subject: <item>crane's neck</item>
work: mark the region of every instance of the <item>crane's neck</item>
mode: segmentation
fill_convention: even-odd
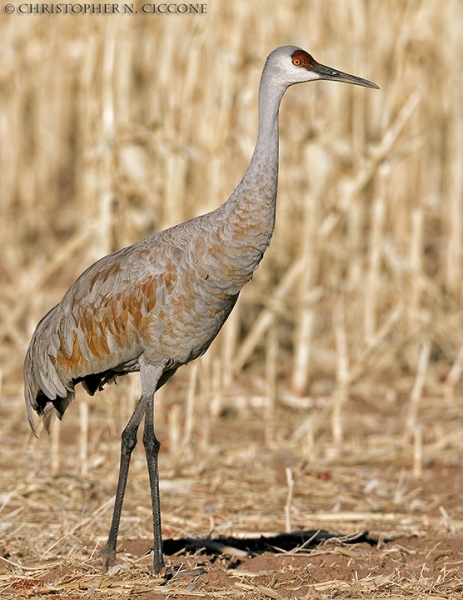
[[[227,208],[228,228],[236,244],[242,241],[255,248],[261,253],[258,262],[270,241],[274,227],[278,177],[279,147],[278,115],[282,96],[287,88],[270,76],[268,70],[264,69],[259,89],[259,121],[257,141],[249,166],[243,178],[225,205]]]
[[[279,111],[281,100],[286,88],[269,78],[264,69],[259,90],[259,121],[257,141],[249,166],[236,191],[247,193],[252,190],[253,194],[257,196],[261,194],[262,201],[269,199],[274,202],[277,189],[279,154]]]
[[[207,215],[204,222],[208,223],[209,235],[205,239],[209,247],[209,260],[205,267],[201,261],[196,262],[197,268],[212,288],[229,297],[235,298],[245,283],[251,279],[253,273],[258,266],[269,243],[274,229],[278,174],[278,147],[279,143],[278,118],[280,103],[286,87],[278,84],[265,67],[259,89],[259,125],[256,145],[248,168],[243,178],[230,197],[222,206]]]

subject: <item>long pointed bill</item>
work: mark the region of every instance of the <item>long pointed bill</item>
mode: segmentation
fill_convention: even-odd
[[[325,66],[321,64],[317,63],[315,67],[311,69],[319,75],[321,80],[326,80],[349,83],[355,85],[379,89],[379,86],[372,82],[368,80],[355,76],[336,70],[330,67]]]

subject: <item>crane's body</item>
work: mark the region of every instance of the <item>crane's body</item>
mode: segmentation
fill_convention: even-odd
[[[159,447],[153,428],[153,395],[182,365],[203,354],[217,335],[234,306],[242,288],[251,278],[270,242],[274,227],[278,172],[278,116],[281,98],[289,85],[319,79],[330,79],[370,87],[378,87],[370,82],[320,65],[307,52],[292,46],[277,48],[269,55],[262,76],[259,94],[259,126],[257,143],[249,166],[243,178],[229,199],[216,210],[158,233],[103,258],[88,268],[74,283],[58,305],[51,309],[39,323],[29,346],[24,365],[25,395],[28,418],[33,429],[33,411],[43,416],[47,430],[54,414],[61,418],[74,396],[75,385],[81,381],[88,393],[93,394],[118,376],[137,371],[141,373],[142,396],[122,436],[121,463],[114,511],[108,543],[103,551],[105,569],[114,562],[119,522],[131,453],[136,444],[136,435],[141,419],[145,418],[143,441],[146,449],[153,509],[154,543],[154,571],[158,573],[163,565],[157,459]]]
[[[151,364],[163,366],[164,382],[176,369],[203,354],[216,336],[232,309],[240,291],[259,263],[268,244],[267,235],[255,235],[256,246],[251,249],[245,241],[240,244],[231,232],[230,211],[222,207],[216,211],[163,231],[103,258],[91,266],[80,276],[61,301],[41,321],[31,343],[26,359],[26,396],[29,419],[33,422],[32,409],[45,412],[47,424],[55,409],[62,415],[72,399],[75,385],[80,380],[91,394],[119,375],[140,370],[140,359],[143,355]],[[233,238],[233,247],[226,243]],[[244,230],[253,227],[248,223]]]

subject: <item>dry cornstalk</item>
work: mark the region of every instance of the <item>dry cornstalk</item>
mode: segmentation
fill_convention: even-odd
[[[207,451],[210,439],[210,400],[212,396],[211,365],[212,353],[206,353],[205,355],[199,358],[198,362],[200,389],[200,410],[201,420],[199,442],[200,453],[204,455]]]
[[[453,520],[450,516],[444,506],[439,506],[439,510],[442,516],[442,521],[446,528],[452,535],[456,535],[456,528],[455,524]]]
[[[316,417],[313,415],[306,419],[305,437],[304,435],[302,450],[303,448],[303,454],[305,458],[309,464],[314,464],[316,457],[316,448],[315,433],[314,433]]]
[[[50,468],[52,476],[56,476],[59,472],[60,466],[60,422],[58,419],[54,419],[50,427],[51,447],[51,464]]]
[[[266,390],[267,399],[265,413],[265,428],[264,432],[265,444],[271,447],[275,441],[275,409],[277,396],[278,354],[278,329],[274,325],[267,334],[265,372]]]
[[[316,305],[309,307],[300,309],[299,327],[296,328],[297,343],[296,348],[296,354],[294,363],[292,387],[296,395],[303,395],[308,385],[309,375],[311,345],[316,315]]]
[[[328,238],[341,220],[341,216],[348,211],[351,206],[358,198],[359,193],[362,191],[375,172],[378,165],[388,157],[405,126],[419,104],[421,97],[418,92],[414,92],[407,100],[396,119],[390,126],[384,135],[379,145],[372,153],[354,179],[341,179],[339,183],[339,195],[340,200],[336,210],[331,212],[325,219],[321,226],[319,234],[321,240]]]
[[[366,281],[364,311],[364,319],[365,339],[367,344],[371,344],[376,332],[376,327],[378,303],[378,294],[380,290],[380,265],[382,250],[382,241],[384,230],[386,208],[385,204],[386,196],[386,181],[390,172],[390,168],[387,163],[383,163],[380,167],[379,172],[379,191],[372,208],[372,214],[369,243],[368,260],[368,271]]]
[[[241,370],[262,338],[265,334],[268,328],[273,322],[275,315],[274,311],[269,308],[264,308],[260,313],[246,337],[240,346],[233,362],[233,371],[237,372]],[[280,281],[273,293],[272,298],[275,304],[280,303],[290,291],[301,274],[303,270],[304,262],[300,259],[291,265]]]
[[[335,446],[339,448],[342,444],[344,433],[342,410],[348,400],[349,380],[349,362],[345,318],[344,298],[342,297],[336,302],[333,313],[333,323],[336,341],[337,357],[336,388],[334,392],[331,423],[333,442]]]
[[[113,20],[108,20],[105,34],[103,55],[102,74],[102,128],[103,140],[100,157],[100,163],[97,175],[99,182],[98,205],[99,233],[98,237],[97,252],[102,256],[108,254],[112,249],[113,221],[113,212],[112,208],[114,193],[113,189],[114,157],[114,142],[116,135],[115,130],[116,126],[115,117],[114,95],[113,91],[116,55],[116,41],[117,19]]]
[[[196,403],[196,387],[198,371],[198,364],[195,362],[190,365],[190,373],[188,389],[185,412],[185,422],[182,442],[184,451],[188,449],[190,445],[195,423]]]
[[[408,311],[410,323],[414,327],[419,321],[419,313],[422,291],[422,282],[420,275],[422,271],[423,251],[423,235],[424,215],[423,210],[420,206],[412,212],[412,227],[410,243],[410,268],[412,276],[410,295],[408,303]]]
[[[294,486],[294,480],[291,467],[286,467],[285,471],[286,473],[286,478],[288,489],[287,497],[285,507],[285,532],[290,533],[292,528],[291,525],[291,513],[292,501]]]
[[[322,191],[327,174],[323,168],[326,156],[310,144],[305,154],[305,163],[308,168],[316,168],[320,175],[316,182],[316,189],[305,196],[303,207],[301,257],[303,267],[297,288],[298,300],[296,319],[294,347],[294,357],[292,377],[292,387],[296,395],[302,395],[307,388],[309,377],[310,356],[316,311],[315,304],[307,302],[308,296],[315,286],[320,256],[317,246],[317,205],[322,195]]]
[[[403,444],[405,445],[409,444],[412,439],[414,431],[417,425],[418,412],[426,377],[429,361],[431,349],[431,343],[429,339],[425,339],[422,345],[419,359],[417,373],[411,395],[408,417],[407,418],[402,439]]]
[[[421,481],[423,474],[423,430],[422,426],[416,426],[414,430],[414,434],[413,439],[414,443],[413,462],[413,477],[415,481]]]
[[[452,121],[452,126],[449,132],[448,153],[449,188],[448,196],[450,205],[446,215],[447,219],[447,251],[445,269],[446,287],[458,300],[462,287],[463,233],[463,165],[462,161],[463,151],[463,120],[458,110],[454,115]],[[452,95],[458,96],[458,89],[452,88]]]
[[[88,398],[82,394],[79,404],[79,443],[80,473],[81,477],[86,478],[88,475],[88,439],[89,417]]]
[[[181,430],[181,409],[178,404],[174,404],[171,408],[168,414],[168,427],[169,449],[169,457],[170,455],[171,466],[174,476],[178,475],[179,467],[179,463],[181,452],[181,437],[182,439]]]
[[[210,413],[213,418],[218,417],[222,409],[224,397],[223,395],[222,376],[222,364],[220,359],[214,357],[212,361],[212,375],[211,382],[212,386],[211,393],[211,398],[209,408]]]
[[[453,397],[454,390],[463,372],[463,344],[460,349],[448,374],[444,384],[444,395],[447,400],[451,400]]]
[[[163,212],[163,220],[162,229],[167,228],[185,220],[183,211],[184,207],[183,199],[185,192],[185,182],[188,163],[186,157],[179,153],[173,153],[167,156],[166,183],[166,187],[165,198],[169,200]]]
[[[370,362],[375,353],[379,352],[384,344],[386,338],[394,325],[401,317],[403,310],[402,305],[398,305],[391,311],[381,327],[357,361],[350,370],[348,381],[349,385],[352,385],[362,374]]]
[[[223,386],[224,390],[228,390],[232,382],[233,374],[233,361],[238,343],[240,328],[240,304],[238,303],[235,307],[223,328],[221,339],[222,341],[221,353]]]

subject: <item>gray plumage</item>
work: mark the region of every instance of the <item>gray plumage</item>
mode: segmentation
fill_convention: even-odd
[[[180,366],[204,354],[229,315],[242,288],[251,278],[269,244],[274,229],[278,171],[278,116],[281,98],[289,85],[319,79],[328,79],[376,88],[372,83],[321,65],[299,47],[287,46],[274,50],[267,59],[259,88],[259,123],[257,143],[249,166],[243,178],[228,200],[216,210],[158,233],[103,258],[88,268],[74,283],[58,305],[51,309],[38,324],[26,355],[24,369],[25,396],[28,419],[34,429],[34,411],[42,416],[47,430],[54,414],[61,418],[74,396],[75,385],[80,381],[91,395],[121,375],[135,371],[141,371],[142,396],[132,417],[122,436],[121,466],[116,501],[109,539],[103,552],[105,569],[114,562],[118,527],[131,451],[136,443],[136,430],[145,415],[144,440],[149,467],[155,536],[154,569],[156,573],[163,567],[157,465],[158,444],[152,425],[153,393],[170,378]]]

